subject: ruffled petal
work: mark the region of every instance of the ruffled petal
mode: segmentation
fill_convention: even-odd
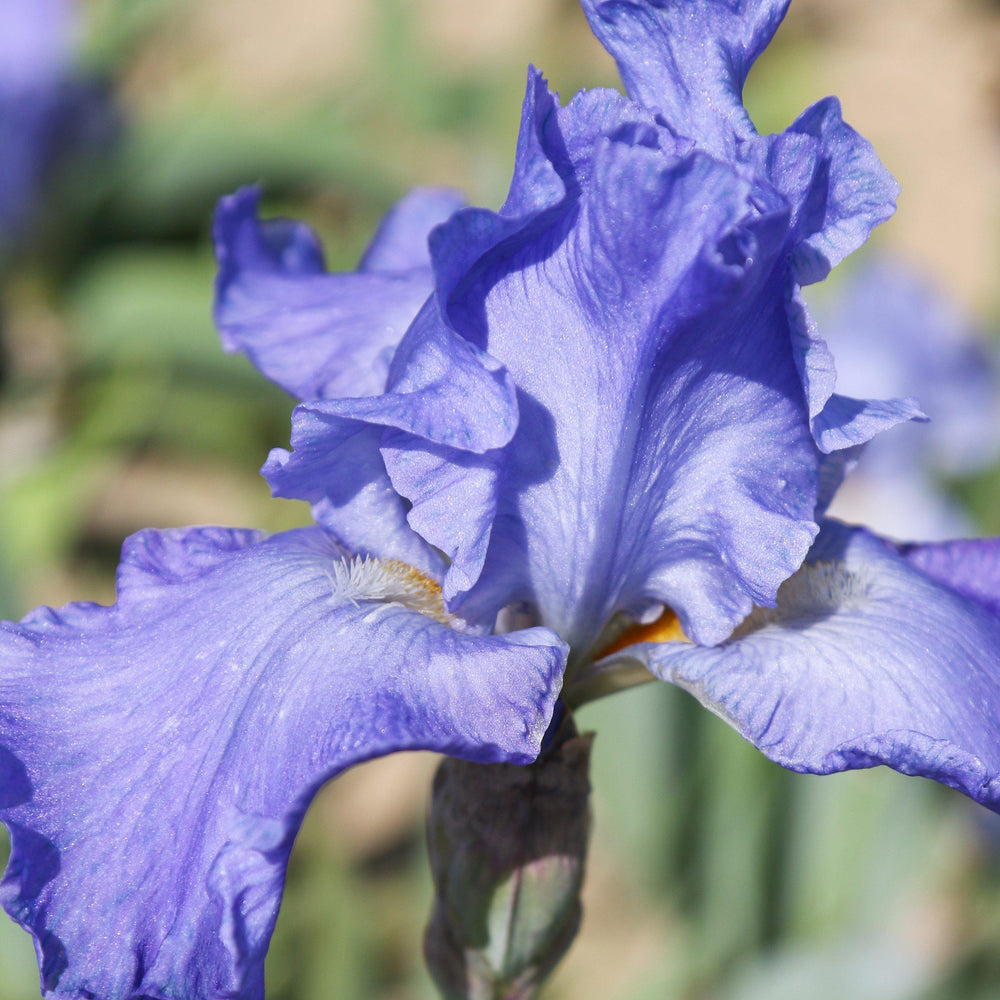
[[[879,400],[856,399],[833,392],[838,378],[832,354],[810,315],[799,288],[793,284],[788,298],[787,313],[791,332],[793,353],[807,399],[811,432],[819,450],[825,455],[848,449],[857,449],[879,434],[901,423],[910,421],[925,422],[927,418],[914,398]]]
[[[797,278],[803,285],[823,278],[833,266],[865,241],[873,228],[893,214],[899,187],[866,141],[844,122],[836,99],[827,98],[805,111],[784,134],[759,138],[742,102],[742,89],[751,66],[770,41],[788,6],[787,0],[713,0],[695,4],[662,3],[658,0],[584,0],[583,5],[595,34],[615,58],[629,94],[646,108],[659,110],[673,130],[713,154],[735,160],[749,159],[793,205],[793,223],[798,235],[794,256]]]
[[[518,229],[524,225],[524,220],[556,206],[569,194],[579,191],[588,182],[594,144],[604,135],[677,154],[691,152],[691,141],[681,141],[648,109],[625,98],[616,91],[602,88],[580,92],[572,99],[573,113],[568,115],[562,112],[557,95],[551,92],[543,75],[535,67],[529,67],[527,86],[522,112],[513,176],[507,198],[499,214],[482,213],[482,224],[486,233],[502,224]],[[434,253],[438,286],[454,288],[442,266],[446,260],[452,262],[460,273],[498,241],[495,237],[486,246],[480,237],[465,245],[465,256],[461,256],[461,246],[454,243],[446,253]],[[439,240],[445,237],[440,230],[434,237]],[[474,229],[467,229],[467,235],[477,235]]]
[[[325,412],[323,402],[298,405],[292,415],[292,451],[273,449],[261,471],[275,496],[309,502],[316,522],[338,537],[347,540],[354,551],[380,558],[401,560],[439,581],[445,569],[442,558],[407,522],[408,505],[397,493],[388,477],[379,449],[382,428]]]
[[[572,172],[557,167],[558,160],[546,146],[546,124],[557,109],[558,103],[550,91],[542,74],[533,66],[529,66],[527,83],[516,150],[512,184],[500,216],[509,219],[516,219],[534,214],[557,205],[565,197],[566,189],[563,177]],[[438,260],[451,259],[455,273],[460,274],[485,250],[478,239],[470,248],[467,256],[462,255],[460,246],[453,247],[448,254],[437,253]],[[484,213],[484,226],[488,228],[496,226],[496,217],[491,213]],[[440,231],[434,238],[441,239]],[[563,157],[568,159],[568,150]]]
[[[703,642],[723,639],[755,601],[767,602],[804,556],[813,537],[819,461],[810,436],[785,308],[787,208],[727,165],[698,153],[679,157],[656,146],[657,131],[600,125],[611,134],[591,140],[589,159],[577,168],[571,139],[558,142],[559,129],[578,136],[593,122],[594,97],[546,115],[542,149],[550,149],[567,195],[487,246],[459,281],[448,249],[467,247],[486,227],[483,213],[459,213],[436,231],[432,244],[439,289],[447,289],[446,320],[462,339],[501,361],[517,386],[519,422],[510,444],[495,443],[489,469],[428,448],[418,461],[396,443],[382,452],[391,481],[413,505],[409,522],[451,557],[465,587],[480,565],[491,566],[483,584],[499,601],[532,600],[544,620],[572,642],[587,646],[613,611],[657,599],[671,604]],[[396,355],[390,386],[419,381],[439,368],[440,331],[416,322]],[[437,488],[444,480],[475,521],[474,540],[465,532],[466,519],[446,517]],[[489,543],[506,553],[502,561],[483,553],[483,519],[494,517]],[[396,405],[384,396],[376,402],[384,412]],[[463,589],[447,580],[449,595]],[[575,120],[579,103],[586,123]]]
[[[40,609],[18,625],[4,623],[0,633],[0,816],[12,832],[12,855],[2,886],[3,906],[36,937],[45,993],[79,1000],[263,998],[262,961],[275,920],[287,859],[305,808],[321,783],[358,761],[402,749],[432,749],[475,761],[533,760],[551,715],[566,651],[559,639],[543,628],[484,638],[455,630],[434,585],[400,564],[353,560],[317,528],[294,531],[262,541],[253,532],[193,529],[135,535],[126,543],[116,606],[72,605],[60,611]]]
[[[338,536],[350,539],[352,546],[377,556],[403,559],[439,581],[446,570],[438,548],[454,559],[444,584],[448,598],[475,582],[495,507],[482,508],[482,488],[463,479],[496,464],[490,453],[510,440],[519,421],[516,391],[505,368],[442,326],[433,299],[425,306],[427,337],[419,342],[411,338],[400,350],[409,358],[415,344],[422,361],[405,370],[394,391],[378,396],[300,404],[292,414],[292,450],[274,449],[261,471],[276,496],[309,501],[316,521]],[[391,479],[383,462],[388,453],[381,446],[386,433],[410,440],[417,451],[430,447],[433,457],[421,466],[431,505],[459,532],[462,540],[456,549],[424,531],[428,516],[412,511],[404,475]],[[444,453],[455,459],[456,471],[438,468]],[[445,479],[458,489],[444,490]]]
[[[449,447],[480,453],[506,444],[515,432],[518,420],[516,389],[502,364],[444,326],[433,298],[426,303],[397,354],[385,394],[354,398],[323,400],[306,404],[297,409],[322,416],[338,436],[341,421],[364,422],[398,429]],[[318,456],[321,443],[314,441],[314,450]]]
[[[629,95],[647,108],[658,109],[675,133],[697,140],[698,146],[717,155],[732,155],[738,140],[757,134],[742,103],[742,88],[752,64],[771,40],[791,0],[706,0],[696,3],[664,3],[660,0],[581,0],[594,34],[614,57]]]
[[[519,421],[516,391],[503,367],[443,326],[431,299],[424,311],[426,337],[411,337],[401,348],[401,357],[419,356],[397,380],[395,391],[372,397],[304,403],[292,415],[292,450],[274,449],[262,471],[275,496],[307,500],[318,523],[361,550],[380,557],[400,558],[439,580],[445,571],[438,547],[453,560],[444,588],[449,599],[473,584],[481,568],[495,507],[492,488],[496,449],[511,439]],[[454,546],[431,532],[427,510],[413,511],[407,497],[418,493],[409,486],[419,468],[430,506],[460,537]],[[390,441],[406,440],[413,449],[408,474],[397,468],[395,480],[388,476],[383,458],[390,455],[398,465],[408,459],[383,446],[388,435]],[[453,462],[454,470],[440,466],[444,454]],[[429,448],[429,461],[420,462],[419,453]],[[483,483],[468,480],[486,474]]]
[[[820,773],[885,764],[904,773],[926,776],[956,788],[992,809],[1000,808],[1000,618],[995,605],[998,551],[995,541],[962,548],[921,547],[901,556],[895,547],[864,530],[827,521],[803,568],[782,587],[775,610],[756,609],[725,644],[704,649],[684,642],[634,645],[629,652],[661,677],[687,689],[775,761],[793,770]],[[967,584],[985,564],[991,583],[969,596]]]
[[[839,100],[829,97],[807,109],[788,130],[789,134],[813,137],[818,145],[818,165],[810,191],[801,193],[800,199],[814,206],[813,218],[804,221],[794,256],[796,279],[803,285],[825,278],[830,269],[863,244],[874,228],[894,214],[899,185],[881,162],[870,143],[843,121]],[[774,170],[771,175],[779,190],[784,190],[783,178],[794,177],[795,171]]]
[[[214,316],[225,349],[244,352],[262,373],[301,400],[382,392],[394,348],[433,289],[426,235],[461,203],[456,194],[439,190],[414,191],[391,211],[362,262],[362,271],[344,274],[326,274],[319,240],[307,225],[289,220],[257,220],[258,189],[248,188],[220,200],[215,219],[214,234],[218,268]]]
[[[383,434],[381,452],[387,467],[392,469],[391,485],[404,496],[420,498],[407,514],[408,525],[422,537],[433,540],[450,560],[443,582],[444,597],[450,602],[468,593],[481,577],[492,537],[497,511],[499,477],[503,466],[503,455],[495,450],[481,454],[437,445],[404,432],[389,430]],[[499,605],[490,602],[485,609],[462,608],[463,616],[488,622]],[[500,603],[507,603],[506,576],[501,566],[492,576],[493,588],[501,593]]]
[[[824,454],[864,444],[879,434],[901,423],[927,420],[917,401],[911,398],[891,400],[859,400],[834,393],[829,399],[823,409],[811,422],[812,433],[819,448]]]

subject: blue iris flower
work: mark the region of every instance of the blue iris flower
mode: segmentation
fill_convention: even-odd
[[[97,82],[85,79],[73,72],[73,52],[77,23],[75,0],[5,0],[0,6],[0,250],[22,234],[46,177],[62,155],[71,149],[98,145],[109,140],[117,127],[116,116],[104,88]]]
[[[302,400],[293,416],[292,451],[275,450],[262,470],[276,495],[309,501],[317,526],[271,536],[219,528],[140,533],[125,542],[117,605],[40,609],[0,632],[0,815],[13,835],[3,906],[35,936],[47,995],[88,999],[262,997],[262,969],[292,841],[316,788],[349,765],[393,750],[427,748],[480,762],[532,760],[561,695],[570,706],[653,674],[684,687],[785,767],[818,773],[882,763],[952,785],[990,806],[1000,807],[1000,544],[991,541],[903,547],[822,516],[856,448],[888,425],[922,416],[912,400],[868,401],[837,395],[832,358],[806,311],[798,286],[820,279],[892,212],[896,188],[867,143],[842,121],[836,101],[820,101],[780,135],[758,136],[739,100],[744,77],[785,14],[785,0],[690,0],[685,4],[583,0],[592,28],[618,61],[629,96],[597,89],[562,105],[534,70],[529,76],[511,191],[499,212],[468,208],[450,191],[417,190],[390,212],[355,274],[327,274],[315,236],[298,222],[258,220],[254,190],[224,198],[217,213],[217,320],[225,343]]]

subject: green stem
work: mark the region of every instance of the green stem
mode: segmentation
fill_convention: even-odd
[[[619,659],[606,664],[589,664],[578,671],[563,691],[562,696],[567,706],[571,711],[599,698],[655,680],[655,676],[635,659]]]

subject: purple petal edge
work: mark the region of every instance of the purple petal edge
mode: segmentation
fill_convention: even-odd
[[[566,651],[558,637],[541,628],[492,637],[455,630],[432,583],[402,568],[351,559],[319,529],[301,529],[262,540],[257,533],[218,529],[138,533],[124,547],[118,604],[110,608],[89,604],[38,610],[21,622],[0,624],[0,818],[10,829],[13,849],[0,892],[6,911],[35,936],[45,995],[76,1000],[263,1000],[263,960],[277,913],[289,851],[306,807],[321,783],[357,762],[401,749],[431,749],[478,761],[528,762],[536,755],[553,710]]]

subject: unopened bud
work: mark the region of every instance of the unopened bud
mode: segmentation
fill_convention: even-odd
[[[582,915],[580,899],[589,829],[589,758],[592,734],[578,736],[571,719],[565,720],[553,745],[531,766],[475,764],[453,759],[443,760],[435,777],[428,823],[428,844],[436,897],[424,944],[425,956],[432,975],[445,1000],[529,1000],[568,949],[576,935]]]

